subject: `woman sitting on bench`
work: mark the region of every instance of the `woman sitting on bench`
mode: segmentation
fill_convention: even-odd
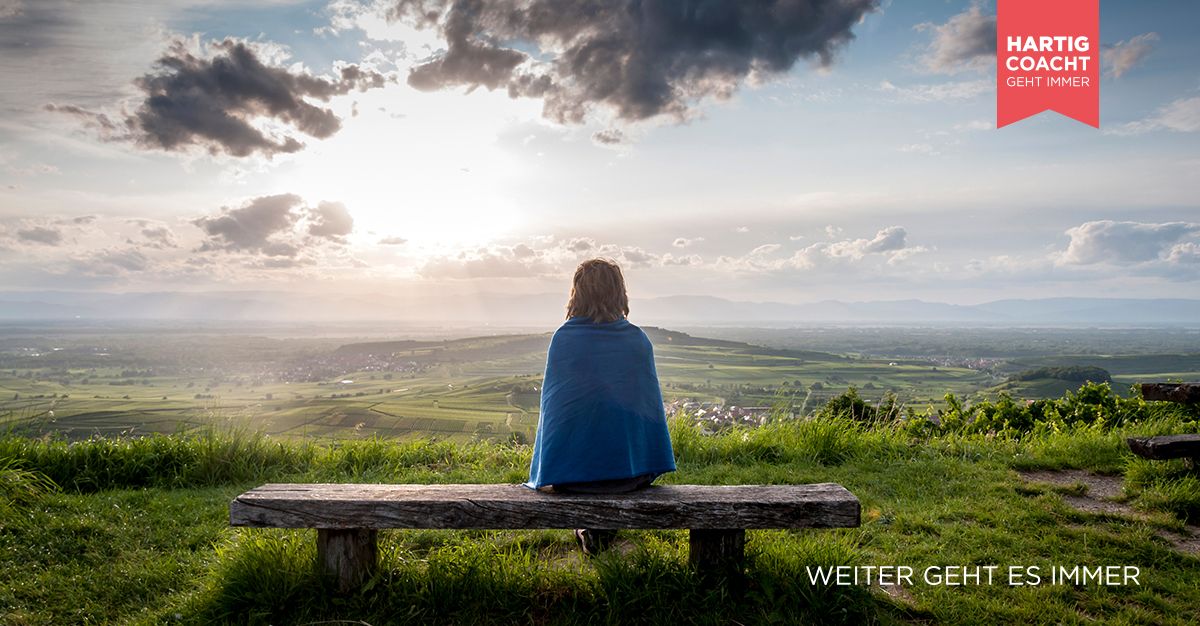
[[[553,335],[548,353],[541,398],[540,415],[527,487],[538,489],[551,488],[555,492],[604,494],[623,493],[646,487],[659,475],[676,470],[650,341],[642,330],[626,319],[629,309],[624,279],[617,263],[595,258],[578,265],[567,306],[567,320]],[[576,530],[576,537],[586,554],[606,548],[616,534],[611,530]]]

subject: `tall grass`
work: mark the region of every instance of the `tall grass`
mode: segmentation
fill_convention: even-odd
[[[276,441],[261,433],[207,430],[197,435],[156,435],[132,438],[96,438],[80,441],[46,438],[32,439],[11,435],[0,438],[0,457],[14,468],[36,470],[63,488],[81,492],[124,487],[193,487],[246,482],[282,472],[297,472],[313,459],[316,448],[314,444]]]
[[[903,433],[891,428],[869,428],[862,423],[845,417],[819,418],[770,422],[760,427],[737,426],[716,435],[707,434],[693,420],[680,416],[669,421],[672,444],[679,462],[705,464],[774,463],[800,462],[821,465],[837,465],[857,456],[871,456],[877,458],[893,458],[904,454],[910,447]]]

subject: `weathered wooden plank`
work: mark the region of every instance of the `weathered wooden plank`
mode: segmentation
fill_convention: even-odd
[[[834,528],[859,526],[860,508],[858,499],[841,485],[827,483],[806,485],[750,486],[656,486],[623,495],[549,494],[510,484],[469,485],[323,484],[267,484],[240,495],[230,504],[230,521],[232,526],[303,528],[539,529],[544,528],[658,529]]]
[[[377,531],[370,529],[318,529],[317,545],[318,561],[321,568],[337,580],[339,591],[345,593],[357,588],[375,571],[378,562]]]
[[[1185,434],[1183,435],[1160,436],[1144,438],[1127,438],[1127,442],[1131,450],[1138,456],[1149,459],[1161,460],[1179,458],[1191,458],[1200,459],[1200,434]]]
[[[1142,383],[1141,388],[1143,399],[1150,401],[1170,401],[1184,403],[1200,403],[1200,383]]]

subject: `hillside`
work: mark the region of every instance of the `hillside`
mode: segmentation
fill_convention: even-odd
[[[1052,401],[1040,409],[1058,421],[1034,435],[1031,422],[997,435],[992,428],[1028,410],[1023,404],[999,403],[961,409],[990,423],[981,427],[944,412],[938,424],[925,417],[900,423],[865,424],[831,414],[708,435],[684,418],[671,421],[671,436],[679,470],[658,480],[668,484],[747,484],[837,482],[862,501],[861,528],[793,531],[748,530],[745,592],[735,596],[701,583],[688,565],[687,531],[624,531],[615,550],[591,559],[579,555],[570,530],[498,531],[397,530],[380,533],[380,572],[359,591],[339,596],[315,568],[314,531],[228,527],[228,502],[239,493],[265,482],[515,483],[524,479],[530,458],[529,445],[484,442],[387,441],[354,437],[327,444],[279,440],[243,431],[68,442],[51,438],[0,437],[0,606],[4,623],[39,626],[73,623],[162,624],[515,624],[816,624],[1145,623],[1186,626],[1200,621],[1200,592],[1194,582],[1200,563],[1200,485],[1179,465],[1130,459],[1124,437],[1196,430],[1200,424],[1174,406],[1113,398],[1094,389],[1084,397]],[[910,566],[917,575],[896,585],[824,584],[811,576],[816,566]],[[1050,569],[1111,564],[1139,568],[1138,585],[1121,586],[1051,581]],[[994,584],[943,584],[951,566],[998,567]],[[1041,570],[1040,583],[1006,584],[1010,565]]]

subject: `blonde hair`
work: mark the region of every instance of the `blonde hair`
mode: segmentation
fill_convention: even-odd
[[[575,271],[567,309],[567,318],[576,317],[587,317],[596,323],[612,322],[627,316],[629,312],[628,298],[622,272],[616,262],[607,259],[597,258],[582,262]]]

